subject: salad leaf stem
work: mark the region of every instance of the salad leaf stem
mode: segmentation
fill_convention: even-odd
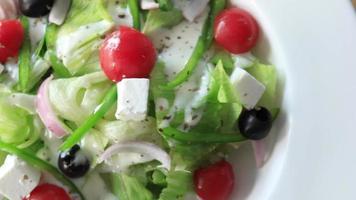
[[[52,68],[54,71],[55,75],[56,75],[61,78],[67,78],[71,77],[71,74],[63,64],[58,58],[54,52],[52,51],[48,51],[48,54],[49,60],[51,64]]]
[[[175,128],[171,127],[167,127],[167,128],[160,129],[160,132],[162,132],[164,136],[174,139],[181,142],[190,143],[224,143],[241,142],[247,140],[245,137],[240,134],[227,134],[207,133],[198,133],[188,132],[190,133],[183,132]]]
[[[31,45],[29,37],[29,22],[28,18],[22,16],[20,19],[22,25],[23,25],[25,32],[25,36],[24,41],[20,50],[19,57],[19,86],[21,91],[23,92],[27,92],[29,88],[28,89],[28,84],[30,79],[31,69],[30,70],[31,58]]]
[[[138,0],[128,0],[128,4],[133,20],[133,27],[138,30],[142,29],[141,28],[141,27],[140,10]]]
[[[212,42],[213,38],[213,26],[215,18],[218,14],[220,11],[224,9],[226,4],[226,0],[210,0],[210,11],[208,16],[205,22],[203,27],[202,32],[197,42],[192,54],[184,67],[182,71],[180,71],[176,77],[165,85],[166,86],[161,86],[162,88],[173,89],[181,84],[187,80],[190,76],[199,63],[200,60],[203,56],[206,50],[208,50]]]
[[[157,0],[158,3],[161,10],[165,11],[169,11],[173,9],[174,5],[173,7],[173,4],[172,0]]]
[[[116,102],[117,96],[117,89],[115,84],[108,92],[104,98],[102,102],[97,108],[88,118],[85,122],[70,135],[60,147],[61,152],[69,149],[81,140],[91,128],[95,126],[99,120],[103,118],[104,116],[114,104]]]
[[[50,164],[43,160],[24,150],[20,149],[15,146],[10,144],[4,143],[0,140],[0,150],[8,153],[11,154],[15,155],[25,161],[29,164],[41,170],[46,171],[53,175],[57,180],[61,182],[65,185],[70,188],[71,191],[77,193],[80,197],[83,200],[85,200],[85,197],[83,195],[73,182],[59,172],[59,170]]]

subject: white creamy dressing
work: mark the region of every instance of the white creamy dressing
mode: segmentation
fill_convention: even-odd
[[[191,55],[202,30],[203,24],[207,16],[208,10],[206,10],[204,14],[196,20],[196,22],[191,23],[187,21],[184,21],[170,29],[162,29],[156,32],[151,37],[153,42],[155,46],[159,52],[159,59],[164,62],[166,67],[165,72],[167,75],[169,80],[173,79],[177,73],[181,71]]]
[[[38,153],[41,158],[51,163],[52,165],[57,166],[57,159],[59,155],[58,149],[63,142],[62,140],[58,138],[52,133],[48,130],[47,131],[46,129],[45,134],[39,134],[41,135],[41,139],[44,141],[45,147]]]
[[[151,36],[156,48],[159,50],[159,59],[165,63],[165,73],[168,79],[171,80],[182,70],[190,57],[201,33],[203,25],[208,13],[208,9],[206,9],[202,15],[193,22],[183,21],[178,25],[170,29],[162,29],[152,36]],[[204,58],[200,62],[189,79],[189,80],[182,84],[177,88],[173,107],[170,113],[173,114],[175,111],[184,110],[185,116],[184,123],[181,128],[185,130],[190,127],[196,125],[200,120],[202,116],[202,109],[198,107],[202,105],[204,98],[207,94],[210,81],[210,67],[207,66],[210,55],[213,52],[207,52]],[[163,120],[163,121],[160,127],[165,127],[169,125],[169,120]],[[163,105],[163,100],[156,103],[161,105],[156,105],[158,108]]]
[[[85,183],[82,187],[81,190],[83,194],[87,200],[117,200],[117,196],[116,198],[110,191],[106,185],[104,181],[97,172],[93,172],[86,178]]]
[[[116,25],[132,26],[133,24],[133,22],[131,14],[128,7],[124,8],[119,5],[121,1],[119,0],[112,0],[108,1],[108,11],[110,14]]]

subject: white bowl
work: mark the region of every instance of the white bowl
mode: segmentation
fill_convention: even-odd
[[[231,199],[239,200],[356,200],[356,192],[354,188],[356,180],[356,121],[356,19],[350,0],[233,0],[232,3],[250,11],[257,19],[263,31],[263,36],[255,53],[277,67],[281,78],[281,97],[282,110],[268,139],[270,156],[265,165],[262,169],[257,170],[254,163],[254,158],[249,145],[245,145],[230,158],[234,165],[237,177],[237,186]]]

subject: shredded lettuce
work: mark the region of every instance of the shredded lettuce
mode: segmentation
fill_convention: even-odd
[[[259,62],[256,62],[251,66],[245,69],[248,72],[264,85],[265,85],[266,89],[263,95],[258,103],[259,106],[263,106],[267,108],[272,112],[273,116],[277,115],[279,109],[278,94],[277,85],[278,87],[278,76],[276,68],[274,66],[270,65],[263,64]]]
[[[101,37],[106,33],[113,28],[114,24],[112,19],[106,8],[105,0],[94,0],[90,1],[82,0],[73,0],[72,3],[71,8],[63,25],[59,27],[53,28],[49,27],[49,32],[47,37],[49,41],[49,45],[54,45],[56,49],[57,55],[63,62],[64,66],[73,74],[75,74],[83,68],[86,68],[87,61],[89,58],[98,54],[98,48],[102,41]]]
[[[0,91],[0,140],[7,143],[18,145],[22,148],[29,146],[35,142],[39,137],[39,133],[42,128],[39,124],[37,118],[24,109],[15,105],[11,104],[11,93],[6,92],[4,88],[4,90]]]
[[[159,135],[156,129],[155,119],[150,117],[145,120],[141,121],[125,121],[117,120],[111,121],[103,120],[99,122],[95,128],[98,130],[109,139],[111,143],[116,143],[128,141],[133,140],[143,140],[154,143],[158,145],[162,143]]]
[[[97,72],[89,74],[83,76],[70,78],[60,79],[53,80],[49,85],[49,98],[52,105],[57,115],[65,120],[74,122],[78,125],[82,123],[95,109],[98,106],[105,95],[106,91],[110,88],[111,84],[102,72]]]
[[[169,28],[178,24],[183,20],[183,16],[180,10],[176,9],[172,9],[174,10],[167,11],[157,10],[150,10],[147,16],[147,19],[143,28],[143,33],[147,34],[151,34],[156,30],[163,27],[165,28]]]
[[[160,195],[159,200],[183,200],[185,196],[186,193],[193,188],[192,181],[192,175],[190,172],[184,171],[173,171],[169,172],[166,178],[167,183],[167,187],[164,189]]]
[[[135,178],[122,173],[118,174],[113,174],[112,180],[112,186],[113,184],[115,194],[117,195],[120,200],[131,200],[135,199],[140,200],[153,200],[153,196],[151,192],[139,181]]]
[[[212,64],[217,65],[219,61],[222,61],[223,65],[223,66],[225,70],[228,75],[232,75],[231,74],[235,66],[234,65],[234,61],[232,57],[228,52],[224,51],[219,51],[214,55],[210,61]]]

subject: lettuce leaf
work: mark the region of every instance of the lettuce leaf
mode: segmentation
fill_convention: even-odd
[[[86,68],[87,60],[92,57],[97,55],[99,46],[102,40],[101,37],[114,27],[114,23],[106,8],[105,0],[94,0],[90,1],[84,0],[73,0],[72,3],[71,8],[63,25],[59,27],[49,27],[48,35],[46,40],[49,45],[53,45],[59,58],[62,59],[63,63],[72,74],[76,74],[79,70],[86,72],[81,68]]]
[[[26,110],[11,103],[11,97],[12,93],[4,87],[3,89],[0,89],[0,140],[6,143],[14,144],[20,146],[18,147],[24,148],[29,146],[35,142],[39,137],[40,132],[42,128],[37,118]]]
[[[118,174],[113,174],[113,182],[112,184],[114,188],[115,193],[118,197],[121,200],[131,200],[135,199],[140,200],[153,200],[153,196],[151,192],[148,190],[146,188],[142,183],[135,178],[122,173]]]
[[[58,79],[51,81],[49,85],[49,99],[57,115],[65,120],[74,122],[78,125],[82,123],[95,109],[98,106],[105,95],[107,90],[110,88],[111,84],[107,79],[105,75],[101,72],[97,72],[89,74],[83,76],[70,78]]]
[[[169,11],[165,11],[157,9],[153,10],[150,10],[147,16],[147,19],[143,28],[143,33],[147,34],[151,34],[158,29],[163,27],[165,28],[169,28],[178,24],[183,20],[183,16],[181,11],[177,9],[173,9]]]
[[[178,171],[173,171],[169,172],[166,178],[167,183],[167,187],[164,189],[160,195],[159,200],[183,200],[186,193],[193,188],[192,181],[192,174],[189,172],[176,170]]]
[[[251,66],[245,69],[248,72],[264,85],[266,89],[263,95],[258,103],[259,106],[263,106],[267,108],[271,111],[274,116],[276,115],[279,109],[278,95],[278,76],[276,68],[274,66],[270,65],[263,64],[259,62],[255,62],[254,65]]]

